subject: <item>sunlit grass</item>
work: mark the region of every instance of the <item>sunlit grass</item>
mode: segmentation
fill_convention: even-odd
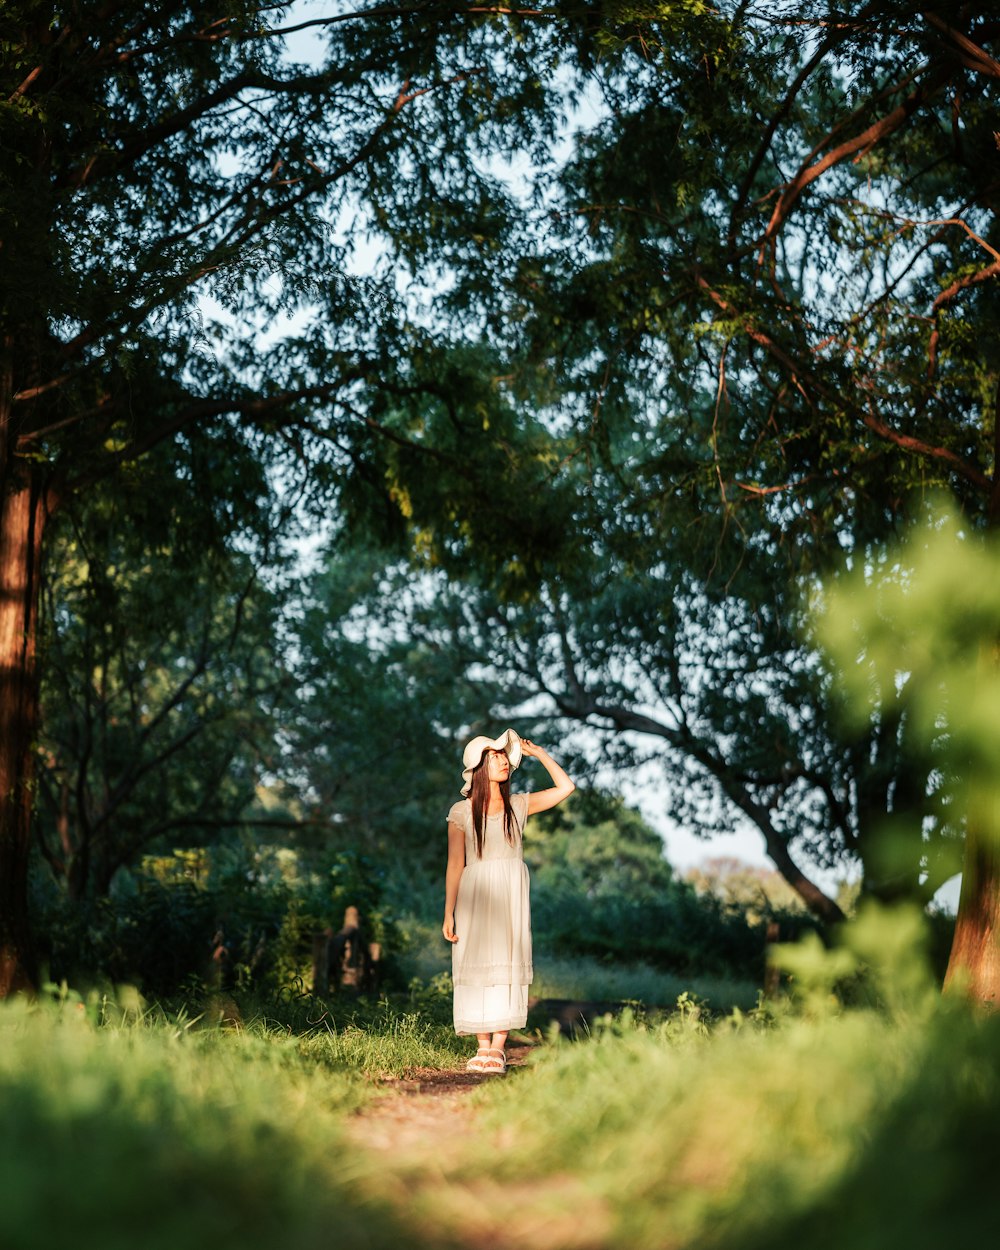
[[[517,1085],[517,1097],[495,1107],[494,1119],[524,1143],[516,1158],[500,1161],[504,1176],[558,1174],[570,1166],[613,1210],[614,1245],[659,1246],[665,1226],[671,1228],[670,1245],[723,1244],[787,1214],[790,1203],[803,1209],[816,1200],[845,1168],[875,1108],[898,1088],[904,1066],[900,1047],[890,1044],[882,1021],[854,1018],[823,1029],[795,1024],[777,1036],[746,1030],[735,1036],[706,1039],[693,1028],[688,1038],[658,1030],[595,1039],[543,1056]],[[886,1062],[869,1062],[879,1051],[886,1053]],[[539,1122],[546,1125],[544,1134],[529,1132]]]
[[[594,1245],[588,1228],[601,1227],[599,1244],[607,1250],[800,1247],[938,1250],[944,1244],[974,1244],[992,1224],[992,1184],[987,1174],[1000,1134],[1000,1020],[976,1021],[961,1010],[942,1008],[930,1020],[896,1020],[869,1010],[821,1019],[734,1020],[710,1027],[695,1012],[650,1029],[623,1023],[595,1031],[590,1040],[541,1048],[529,1068],[486,1090],[481,1131],[446,1182],[454,1188],[488,1172],[496,1186],[492,1196],[473,1185],[476,1203],[502,1203],[505,1190],[537,1204],[534,1216],[522,1208],[521,1226],[544,1225],[548,1190],[568,1192],[561,1235],[564,1245]],[[452,1227],[461,1228],[461,1201],[452,1201]],[[952,1223],[966,1238],[947,1239]]]
[[[704,1010],[688,994],[671,1014],[658,1017],[635,1012],[597,1020],[583,1040],[540,1045],[526,1067],[483,1089],[476,1128],[453,1157],[398,1159],[416,1232],[431,1240],[443,1231],[473,1244],[510,1235],[512,1244],[592,1250],[792,1250],[940,1250],[941,1244],[978,1245],[994,1227],[992,1164],[1000,1139],[1000,1017],[977,1018],[963,1003],[942,1002],[922,954],[925,938],[916,913],[867,910],[829,951],[817,939],[778,951],[793,987],[791,998],[725,1017]]]
[[[779,952],[793,978],[794,998],[746,1012],[705,1011],[689,992],[663,1017],[636,1011],[596,1021],[583,1041],[543,1040],[525,1067],[484,1085],[466,1103],[399,1100],[381,1130],[418,1111],[406,1134],[379,1151],[348,1119],[380,1090],[377,1078],[433,1066],[451,1067],[465,1047],[441,1020],[441,986],[414,991],[408,1007],[344,1001],[315,1017],[311,1001],[301,1029],[262,1010],[231,1027],[215,1026],[212,1011],[165,1013],[132,1000],[0,1007],[0,1168],[4,1249],[222,1247],[226,1250],[478,1246],[540,1250],[696,1250],[940,1250],[941,1244],[976,1245],[993,1225],[994,1166],[1000,1131],[1000,1018],[977,1018],[962,1004],[941,1002],[920,955],[921,933],[916,916],[872,914],[857,921],[833,951],[814,940]]]
[[[0,1168],[4,1250],[46,1250],[67,1246],[112,1248],[240,1247],[327,1248],[334,1228],[338,1245],[379,1247],[400,1245],[401,1230],[386,1212],[352,1197],[351,1180],[357,1170],[343,1141],[343,1118],[367,1096],[359,1067],[382,1056],[354,1051],[354,1040],[304,1039],[272,1030],[203,1028],[194,1021],[169,1021],[151,1012],[97,1028],[82,1004],[69,1002],[46,1010],[15,1003],[0,1008]],[[334,1054],[337,1063],[317,1062],[317,1050]],[[354,1056],[355,1071],[344,1065]]]
[[[342,1027],[321,1027],[298,1041],[298,1050],[302,1055],[337,1068],[359,1072],[370,1078],[400,1077],[415,1069],[448,1069],[456,1066],[467,1057],[468,1043],[456,1037],[452,1027],[428,1021],[416,1013],[387,1016],[382,1023],[367,1024],[352,1022]]]

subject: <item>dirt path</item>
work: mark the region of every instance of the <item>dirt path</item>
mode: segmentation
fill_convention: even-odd
[[[534,1250],[596,1250],[607,1243],[610,1220],[604,1202],[571,1175],[544,1176],[534,1181],[501,1181],[491,1174],[491,1161],[517,1146],[508,1129],[484,1126],[482,1104],[473,1096],[486,1082],[515,1081],[531,1047],[511,1044],[508,1051],[509,1074],[502,1077],[447,1070],[417,1070],[406,1080],[386,1081],[379,1094],[348,1122],[348,1135],[364,1161],[362,1185],[374,1197],[387,1202],[430,1244],[446,1240],[464,1247],[506,1250],[530,1246]]]
[[[434,1135],[445,1130],[451,1138],[459,1128],[475,1135],[476,1103],[468,1099],[470,1095],[496,1081],[514,1078],[519,1067],[523,1066],[532,1047],[511,1042],[508,1046],[508,1075],[502,1076],[467,1072],[463,1067],[452,1069],[416,1069],[408,1078],[388,1080],[380,1083],[380,1091],[350,1122],[351,1137],[355,1144],[371,1150],[407,1154],[412,1149],[424,1150]]]

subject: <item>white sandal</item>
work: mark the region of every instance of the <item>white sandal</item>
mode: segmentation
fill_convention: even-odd
[[[504,1051],[496,1048],[490,1048],[486,1059],[481,1061],[481,1065],[477,1070],[487,1073],[494,1074],[504,1074],[506,1070],[507,1065]]]
[[[470,1058],[465,1065],[467,1071],[474,1072],[481,1072],[485,1070],[484,1065],[488,1062],[489,1048],[485,1047],[480,1047],[477,1051],[476,1055]]]

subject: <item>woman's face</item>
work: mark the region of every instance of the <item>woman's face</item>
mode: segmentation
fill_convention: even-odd
[[[510,772],[510,765],[508,756],[502,751],[489,751],[487,755],[487,763],[488,777],[490,781],[502,782],[508,779]]]

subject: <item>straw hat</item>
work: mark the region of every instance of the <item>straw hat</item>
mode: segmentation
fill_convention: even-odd
[[[488,750],[505,752],[509,760],[511,771],[517,768],[522,758],[522,745],[518,734],[512,729],[508,729],[493,740],[484,735],[473,738],[466,746],[463,753],[463,776],[464,782],[461,793],[467,797],[471,789],[472,772],[479,765],[484,753]]]

